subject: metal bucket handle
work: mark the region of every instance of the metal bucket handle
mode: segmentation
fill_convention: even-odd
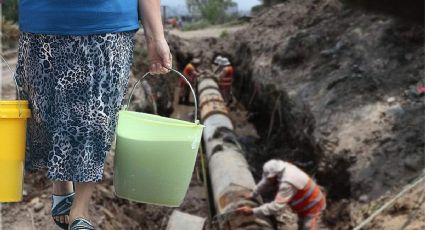
[[[5,59],[3,56],[3,55],[0,54],[0,56],[2,60],[6,65],[9,71],[10,71],[11,77],[12,75],[15,83],[18,99],[19,115],[20,118],[22,114],[22,107],[20,102],[21,98],[20,90],[18,85],[17,82],[15,74],[12,70],[9,64]],[[1,84],[0,87],[2,87]],[[1,98],[1,94],[0,96]]]
[[[192,86],[185,76],[176,70],[175,69],[164,67],[167,69],[179,75],[189,86],[191,90],[194,97],[195,109],[194,119],[194,123],[198,125],[199,121],[197,118],[198,109],[198,105],[195,92]],[[139,79],[133,87],[128,98],[127,102],[124,106],[124,109],[127,110],[131,100],[134,90],[136,87],[146,76],[151,75],[153,76],[154,75],[149,72],[147,72]]]

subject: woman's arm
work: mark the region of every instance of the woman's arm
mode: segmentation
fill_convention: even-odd
[[[163,67],[171,68],[172,64],[172,57],[167,43],[164,36],[163,26],[161,21],[160,8],[160,0],[139,0],[139,12],[141,16],[144,30],[148,48],[148,53],[150,65],[150,72],[155,74],[162,73],[166,73],[169,71]]]

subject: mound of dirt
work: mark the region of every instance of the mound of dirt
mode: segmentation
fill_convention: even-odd
[[[424,18],[424,1],[420,0],[403,1],[397,0],[376,0],[372,1],[364,0],[342,0],[343,2],[354,6],[363,8],[368,10],[377,12],[381,12],[399,17],[403,19],[409,20],[413,22],[423,24],[425,23]]]

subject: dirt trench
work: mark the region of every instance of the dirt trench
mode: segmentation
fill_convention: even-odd
[[[252,19],[250,24],[225,38],[204,38],[187,41],[173,38],[176,42],[171,45],[182,63],[189,61],[191,57],[201,57],[206,65],[210,65],[214,57],[219,54],[228,56],[236,69],[233,92],[237,99],[248,111],[248,117],[258,131],[259,137],[242,137],[255,175],[259,178],[262,164],[270,158],[281,158],[295,163],[317,179],[318,183],[325,188],[328,198],[328,207],[323,219],[329,229],[350,229],[354,227],[413,180],[421,176],[425,167],[424,143],[425,103],[423,96],[414,93],[414,89],[425,82],[424,68],[424,31],[421,25],[387,16],[342,6],[339,1],[324,0],[320,1],[289,1],[264,11]],[[375,219],[366,229],[403,229],[420,229],[425,227],[425,219],[419,215],[425,205],[421,195],[425,189],[425,185],[421,184],[396,202],[394,206]]]

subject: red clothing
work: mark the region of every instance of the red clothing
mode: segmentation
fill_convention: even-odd
[[[183,71],[183,74],[192,85],[196,82],[196,77],[197,77],[195,73],[196,71],[195,67],[190,63],[186,65]],[[187,84],[184,80],[180,78],[179,83],[180,83],[180,87],[184,87],[188,85]]]
[[[289,201],[289,205],[295,213],[297,213],[299,217],[311,216],[319,214],[325,207],[326,203],[324,195],[321,192],[319,186],[310,179],[306,186],[302,190],[298,190],[295,194]]]
[[[232,66],[226,66],[222,71],[218,84],[219,84],[219,88],[222,95],[226,102],[226,103],[230,101],[231,101],[232,96],[231,91],[232,93],[232,89],[233,75],[234,71]]]
[[[233,79],[234,70],[232,66],[226,66],[223,70],[223,74],[219,80],[219,84],[220,88],[228,88],[229,86],[231,87]]]
[[[175,18],[173,18],[169,20],[169,23],[173,26],[171,27],[175,27],[173,28],[177,27],[177,19]]]

